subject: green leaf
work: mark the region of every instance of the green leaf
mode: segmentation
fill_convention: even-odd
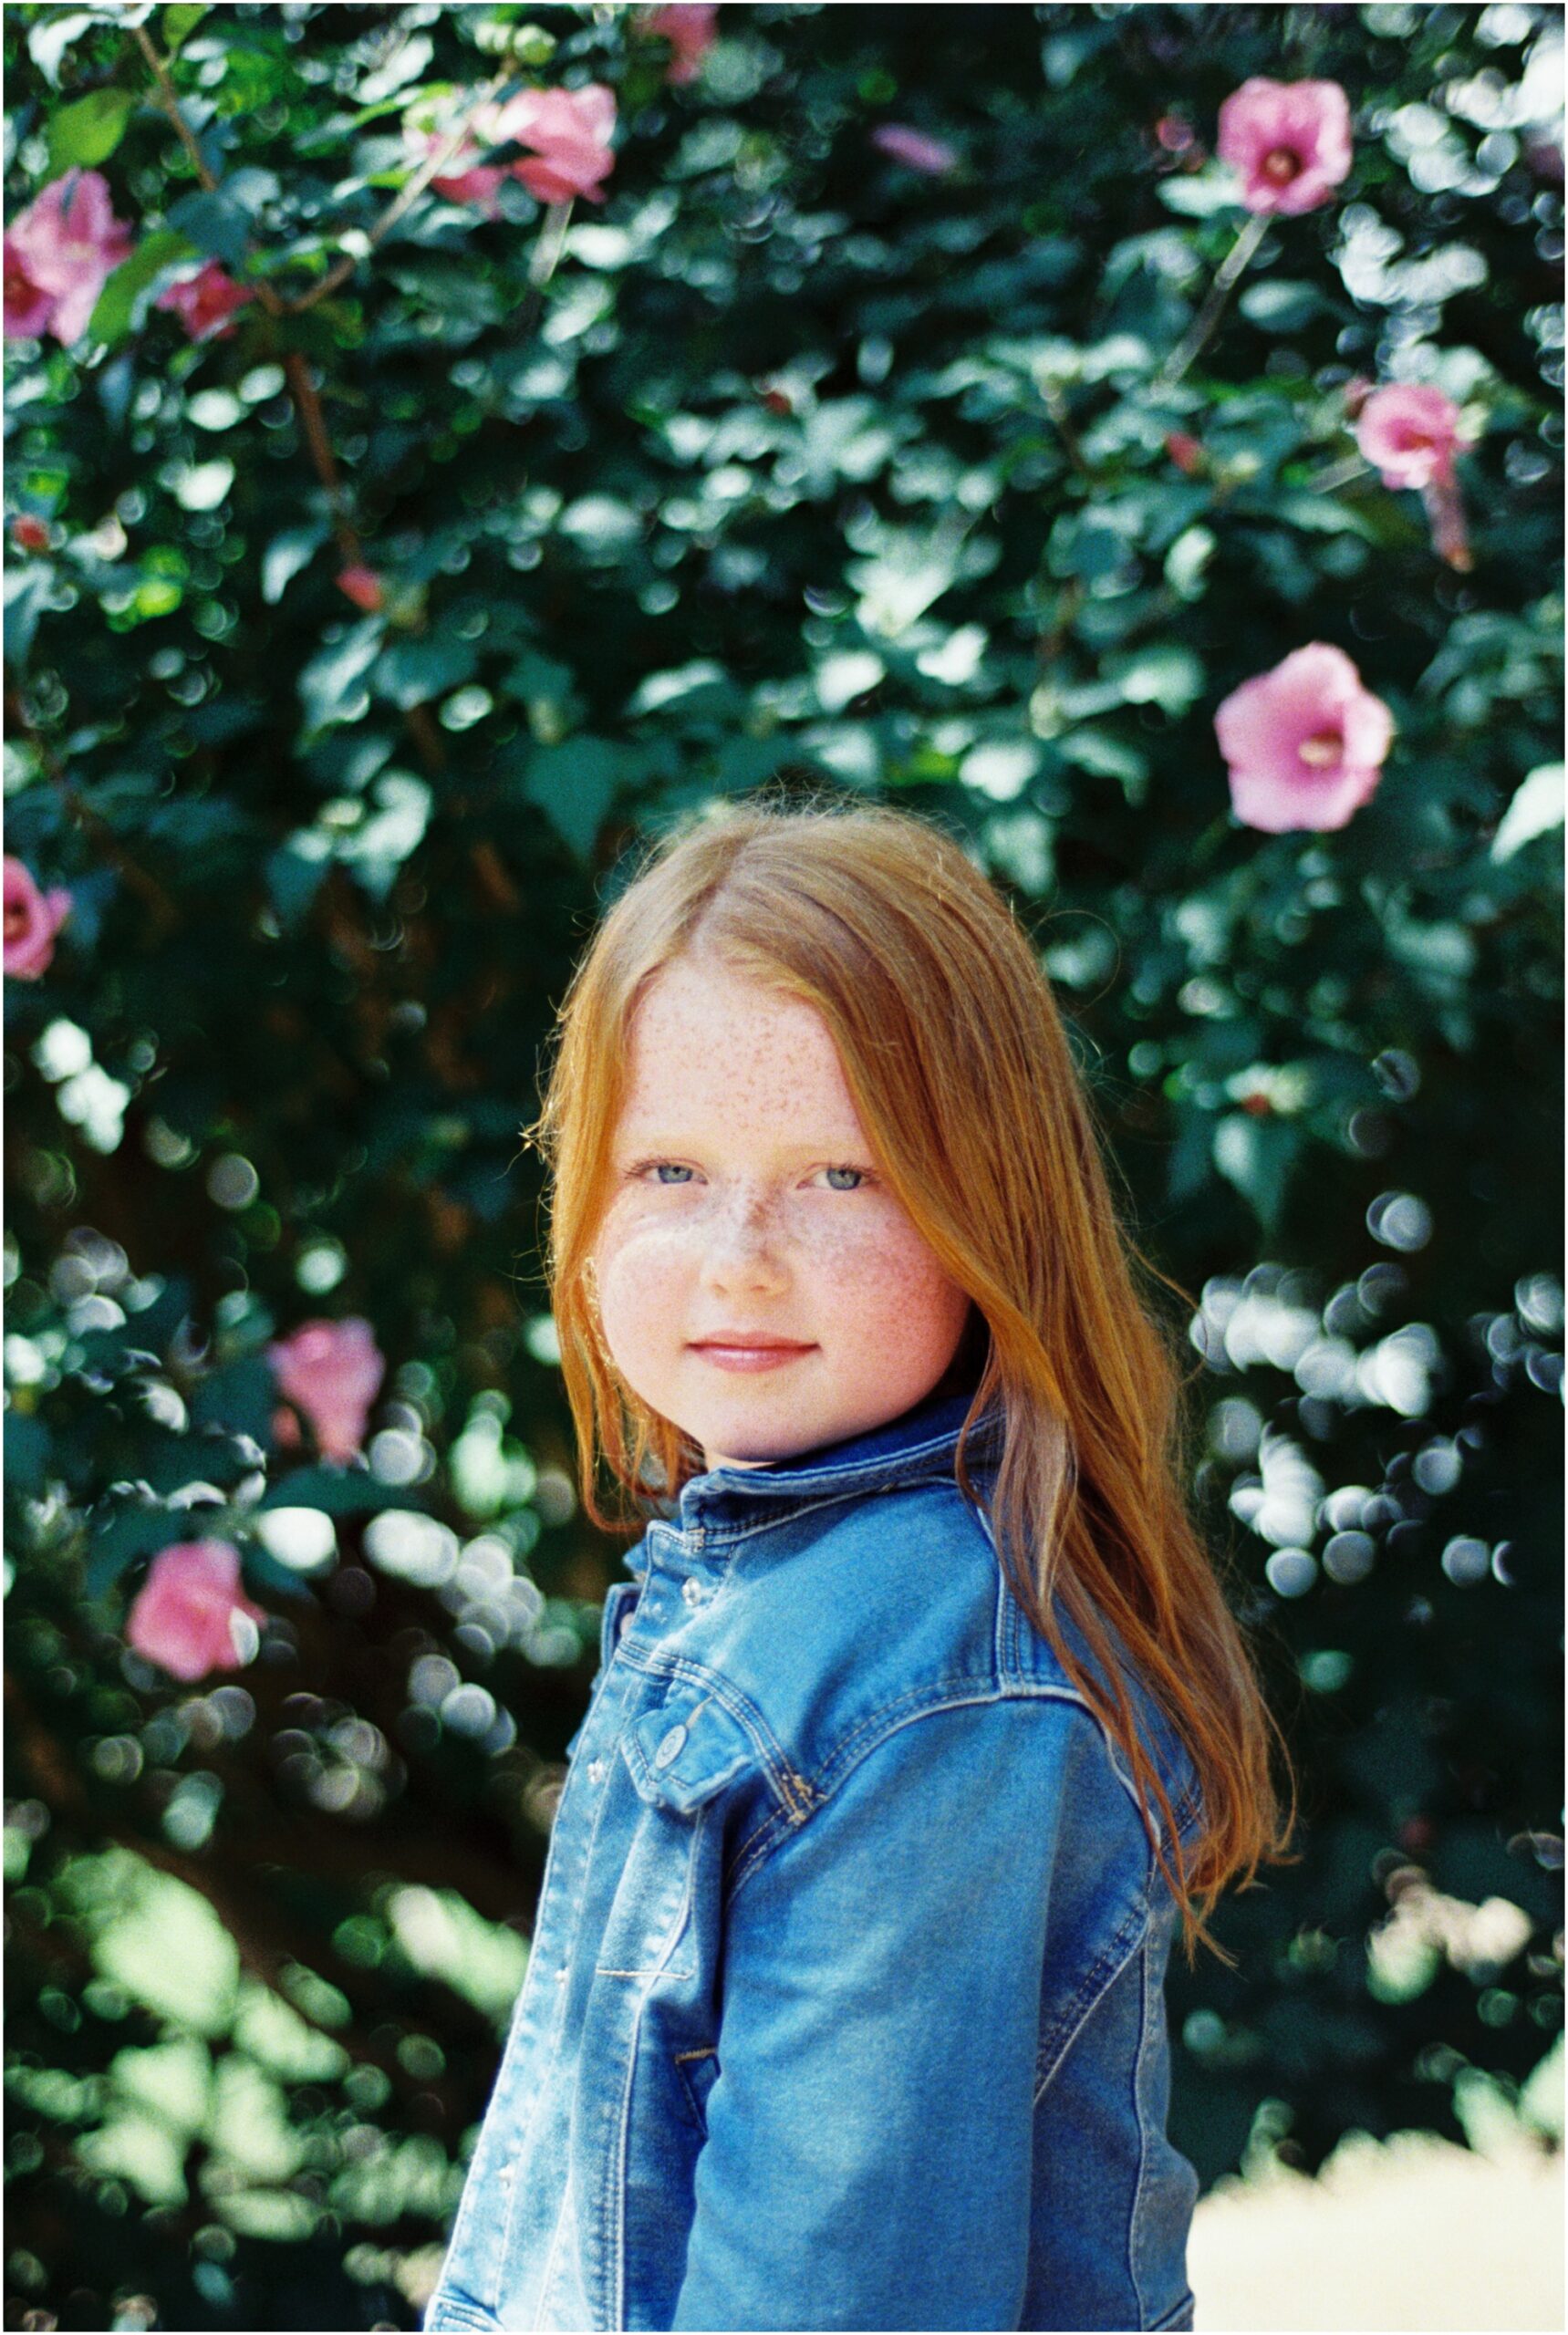
[[[131,90],[109,88],[97,90],[67,107],[50,120],[47,132],[48,172],[51,178],[74,166],[92,167],[113,153],[140,99]]]
[[[61,60],[67,48],[95,21],[96,10],[79,10],[51,14],[31,26],[27,33],[27,48],[34,62],[51,86],[58,88]]]
[[[1333,311],[1321,292],[1310,283],[1286,279],[1263,278],[1243,289],[1238,304],[1243,316],[1261,329],[1272,333],[1289,333],[1298,330],[1322,314]]]
[[[1564,765],[1555,763],[1538,766],[1525,777],[1512,798],[1491,842],[1490,856],[1497,862],[1511,858],[1525,844],[1564,825]]]
[[[584,861],[588,857],[621,773],[620,754],[612,741],[585,733],[554,746],[536,748],[529,759],[522,783],[524,794],[540,806],[576,855]]]
[[[1207,217],[1223,210],[1241,207],[1241,190],[1235,175],[1227,166],[1216,163],[1198,173],[1169,176],[1158,183],[1158,195],[1167,209],[1182,216]]]
[[[9,1408],[4,1415],[4,1458],[6,1479],[18,1492],[37,1495],[44,1490],[50,1444],[48,1430],[42,1419]]]
[[[282,927],[290,933],[296,931],[318,891],[333,858],[330,838],[318,829],[301,829],[268,856],[265,868],[268,895]]]
[[[316,523],[288,528],[270,540],[261,560],[261,586],[263,601],[275,606],[282,597],[290,581],[306,566],[317,549],[328,539],[330,531],[325,523]]]
[[[264,1446],[269,1438],[271,1417],[275,1399],[273,1372],[261,1354],[247,1355],[217,1368],[195,1384],[186,1397],[192,1427],[220,1427],[233,1434],[246,1434]]]
[[[1302,1141],[1296,1129],[1282,1120],[1260,1118],[1241,1112],[1222,1115],[1213,1125],[1212,1153],[1215,1168],[1251,1204],[1266,1236],[1271,1237],[1279,1219],[1291,1170]]]
[[[256,213],[277,198],[280,184],[275,173],[255,167],[236,171],[213,191],[200,190],[185,196],[171,206],[167,214],[170,225],[183,233],[196,247],[235,271],[243,266]]]
[[[470,680],[477,669],[479,653],[477,644],[453,633],[399,641],[383,651],[369,677],[374,692],[404,711],[423,703]]]
[[[165,8],[162,19],[162,30],[165,46],[171,55],[176,53],[197,24],[209,12],[206,5],[174,5]]]
[[[108,278],[91,315],[88,327],[93,337],[111,345],[140,325],[159,276],[165,271],[192,256],[194,247],[183,234],[162,228],[148,234],[131,254]]]
[[[281,1507],[310,1507],[332,1515],[359,1514],[393,1508],[421,1509],[422,1502],[410,1490],[385,1483],[365,1468],[323,1465],[301,1467],[272,1482],[258,1505],[263,1510]]]
[[[320,650],[299,672],[297,687],[304,709],[306,744],[316,732],[332,723],[358,719],[369,708],[369,691],[359,686],[379,652],[386,628],[381,617],[369,617],[349,628],[341,638]]]
[[[138,1504],[122,1507],[91,1540],[85,1570],[85,1586],[89,1598],[103,1595],[137,1559],[184,1540],[200,1537],[202,1526],[190,1510]]]
[[[39,617],[51,607],[54,584],[53,566],[44,562],[36,562],[6,567],[4,581],[4,641],[5,659],[19,670],[26,669]]]

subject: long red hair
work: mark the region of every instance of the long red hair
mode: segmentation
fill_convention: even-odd
[[[549,1272],[565,1379],[577,1433],[585,1507],[601,1527],[627,1530],[702,1467],[701,1453],[676,1426],[649,1410],[613,1370],[595,1323],[589,1258],[608,1197],[608,1153],[622,1099],[631,1014],[647,981],[699,938],[742,973],[812,1004],[833,1033],[855,1103],[893,1191],[990,1333],[981,1375],[965,1427],[999,1396],[1006,1429],[989,1518],[1013,1592],[1125,1754],[1145,1801],[1162,1811],[1150,1842],[1180,1905],[1189,1955],[1202,1936],[1220,1889],[1282,1857],[1286,1834],[1270,1771],[1271,1720],[1242,1637],[1185,1506],[1188,1464],[1175,1354],[1134,1282],[1133,1267],[1183,1296],[1139,1254],[1118,1222],[1090,1109],[1049,983],[1014,913],[954,840],[929,822],[882,806],[775,806],[757,799],[701,814],[656,845],[604,918],[568,989],[542,1115],[529,1130],[549,1168]],[[1123,1659],[1139,1673],[1189,1752],[1202,1790],[1203,1819],[1183,1852],[1166,1791],[1136,1724]],[[1109,1686],[1108,1693],[1064,1637],[1058,1611],[1071,1615]],[[600,1499],[599,1459],[623,1491],[618,1510]],[[960,1439],[959,1479],[972,1493]]]

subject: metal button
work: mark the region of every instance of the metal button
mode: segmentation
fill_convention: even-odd
[[[695,1576],[689,1576],[683,1584],[682,1593],[683,1601],[689,1607],[695,1608],[707,1603],[708,1593]]]
[[[589,1780],[596,1785],[603,1781],[606,1772],[606,1764],[602,1759],[596,1758],[589,1762],[587,1771]]]
[[[666,1768],[678,1757],[687,1739],[687,1729],[684,1724],[678,1724],[668,1731],[658,1746],[654,1754],[654,1766],[659,1769]]]
[[[557,1984],[564,1983],[568,1976],[568,1966],[561,1966],[556,1972],[556,1979]]]

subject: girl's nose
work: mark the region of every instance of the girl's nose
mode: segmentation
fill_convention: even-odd
[[[741,1197],[716,1213],[706,1227],[701,1264],[703,1280],[714,1290],[742,1288],[770,1292],[783,1287],[786,1276],[771,1213],[764,1199]]]

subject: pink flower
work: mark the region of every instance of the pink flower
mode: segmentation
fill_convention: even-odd
[[[41,977],[52,960],[55,935],[72,907],[72,894],[64,887],[42,893],[28,868],[19,858],[8,854],[4,856],[4,972],[10,977],[33,980]]]
[[[302,1412],[313,1429],[322,1458],[345,1462],[356,1456],[363,1440],[369,1408],[385,1373],[385,1359],[377,1348],[370,1323],[360,1316],[337,1322],[319,1318],[304,1323],[284,1340],[270,1344],[265,1351],[282,1394]]]
[[[1155,140],[1165,151],[1179,154],[1187,153],[1195,144],[1194,134],[1189,123],[1179,115],[1168,114],[1157,119],[1154,130]]]
[[[617,118],[615,93],[606,85],[589,83],[574,89],[556,88],[524,90],[502,105],[483,108],[475,121],[475,128],[490,145],[512,141],[532,148],[535,157],[508,166],[537,199],[546,202],[566,202],[578,195],[598,203],[605,199],[598,184],[612,170],[615,158],[609,143]]]
[[[1207,458],[1200,441],[1189,433],[1174,430],[1167,434],[1164,441],[1167,453],[1175,467],[1189,479],[1201,476],[1207,467]]]
[[[218,1539],[202,1539],[165,1547],[153,1559],[147,1580],[130,1607],[125,1634],[133,1650],[184,1682],[195,1682],[213,1671],[243,1668],[257,1651],[256,1633],[267,1615],[240,1588],[240,1553],[231,1543]]]
[[[234,310],[254,298],[254,291],[232,279],[216,261],[209,261],[197,275],[171,285],[160,295],[153,305],[160,309],[176,312],[182,317],[191,338],[195,341],[233,337],[235,327],[230,319]]]
[[[498,215],[498,190],[508,175],[519,178],[540,201],[556,203],[581,195],[597,203],[605,200],[597,183],[609,174],[615,160],[608,142],[616,122],[615,95],[606,85],[587,84],[577,89],[528,89],[503,103],[479,106],[448,170],[430,182],[449,200],[472,202],[489,218]],[[417,109],[405,119],[405,133],[431,153],[450,139],[452,124],[436,129]],[[477,158],[487,149],[512,142],[535,149],[531,157],[506,164],[482,164]]]
[[[1285,84],[1257,76],[1246,80],[1220,109],[1217,153],[1241,174],[1242,203],[1253,213],[1301,213],[1324,202],[1348,174],[1352,161],[1350,109],[1345,90],[1334,81],[1306,79]]]
[[[1277,667],[1243,683],[1225,699],[1215,714],[1215,732],[1227,763],[1233,811],[1241,823],[1270,833],[1341,828],[1375,792],[1394,731],[1388,707],[1364,688],[1353,660],[1336,647],[1314,642],[1288,655]]]
[[[1441,391],[1430,384],[1395,384],[1375,390],[1363,403],[1356,428],[1357,445],[1364,457],[1378,470],[1384,484],[1391,489],[1413,489],[1422,493],[1435,550],[1454,568],[1467,572],[1473,565],[1455,464],[1456,452],[1468,442],[1461,431],[1459,408]]]
[[[130,254],[132,229],[113,216],[109,183],[97,170],[72,170],[49,183],[12,223],[6,241],[6,334],[49,331],[65,346],[76,342],[83,332],[108,277]],[[19,320],[13,323],[13,299]]]
[[[334,579],[338,586],[358,607],[369,613],[378,613],[384,606],[384,591],[379,578],[374,570],[361,563],[344,567]]]
[[[946,142],[906,125],[888,123],[879,125],[870,132],[872,144],[909,169],[929,175],[944,175],[957,166],[961,157],[955,148]]]
[[[1365,401],[1356,428],[1357,445],[1365,460],[1379,470],[1384,484],[1392,489],[1423,489],[1432,483],[1453,484],[1455,451],[1466,442],[1461,433],[1459,408],[1439,389],[1427,383],[1393,384],[1375,390]]]
[[[668,84],[689,83],[698,77],[701,58],[715,38],[716,5],[704,5],[702,0],[671,0],[671,4],[649,9],[639,19],[640,30],[667,38],[673,53],[664,77]]]
[[[34,280],[25,253],[7,231],[4,238],[4,327],[5,337],[39,337],[47,327],[55,308],[55,297]]]
[[[429,182],[435,191],[450,201],[472,203],[490,218],[498,215],[497,191],[510,173],[505,167],[479,165],[477,156],[484,150],[471,132],[467,131],[449,159],[447,167]],[[405,118],[405,134],[429,157],[449,142],[454,124],[450,121],[440,127],[429,127],[412,115]]]

